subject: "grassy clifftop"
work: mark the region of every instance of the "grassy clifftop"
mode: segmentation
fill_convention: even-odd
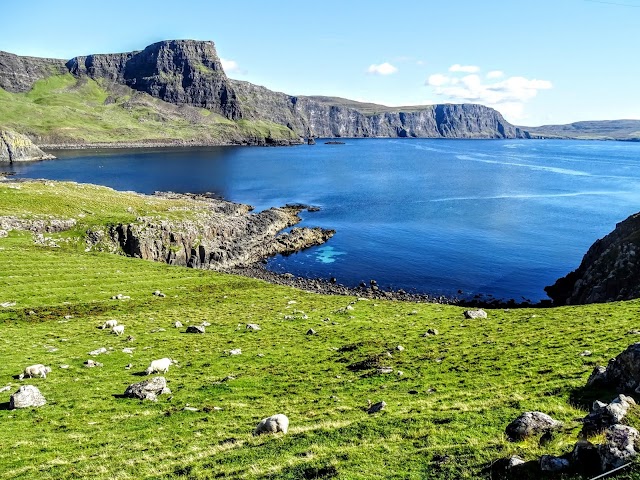
[[[85,77],[78,78],[66,73],[66,75],[54,75],[36,82],[30,91],[23,93],[13,93],[0,89],[0,125],[27,134],[41,145],[77,145],[149,143],[222,144],[233,143],[295,142],[299,137],[284,126],[268,122],[232,121],[208,110],[186,105],[174,105],[133,90],[125,86]]]
[[[544,453],[563,454],[574,444],[581,425],[576,420],[588,413],[582,401],[592,393],[609,402],[615,392],[584,392],[582,388],[594,364],[604,364],[636,339],[625,332],[639,328],[640,301],[550,309],[489,310],[487,319],[463,320],[461,307],[323,296],[245,278],[159,264],[114,255],[84,251],[83,233],[88,227],[150,214],[162,218],[189,214],[179,200],[154,199],[87,185],[48,182],[0,183],[0,215],[34,219],[73,218],[78,222],[72,231],[44,235],[60,247],[36,245],[31,232],[13,231],[0,240],[0,304],[0,325],[4,355],[0,367],[0,385],[12,385],[0,398],[5,403],[22,382],[37,385],[49,402],[37,410],[0,410],[0,478],[292,478],[490,478],[485,470],[495,459],[517,453],[529,461]],[[537,409],[565,422],[565,429],[543,447],[536,438],[515,444],[505,440],[504,427],[521,412]],[[114,397],[136,382],[151,360],[164,357],[180,361],[165,374],[173,394],[153,403]],[[291,423],[288,435],[252,437],[253,428],[260,419],[278,412],[289,416]],[[12,377],[35,362],[54,368],[48,378],[20,382]],[[186,325],[210,322],[206,335],[187,335],[172,326],[177,320]],[[108,319],[116,319],[127,327],[122,338],[96,328]],[[104,346],[110,353],[95,357],[104,367],[84,368],[89,352]],[[367,400],[387,402],[386,410],[374,415],[366,414]],[[392,374],[376,374],[375,365],[393,368]],[[259,323],[261,331],[248,332],[246,323]],[[640,427],[640,418],[634,412],[627,421]],[[429,327],[439,330],[436,336],[423,337]],[[243,354],[230,357],[226,352],[239,347]],[[132,297],[128,300],[110,300],[119,293]],[[165,299],[151,295],[156,289],[166,293]],[[583,350],[592,350],[593,356],[579,356]],[[366,360],[373,368],[359,369]],[[187,404],[199,411],[184,411]],[[318,335],[305,334],[312,327]]]

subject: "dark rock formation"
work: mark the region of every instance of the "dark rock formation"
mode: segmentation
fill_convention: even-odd
[[[548,415],[541,412],[533,411],[535,412],[525,412],[519,416],[506,427],[506,434],[509,439],[513,441],[523,440],[528,437],[555,430],[561,427],[561,422],[555,420]]]
[[[26,136],[10,130],[4,129],[0,131],[0,163],[4,162],[15,163],[13,162],[36,161],[56,158],[44,152],[39,148]]]
[[[613,425],[619,424],[626,415],[629,409],[637,404],[633,398],[623,394],[620,394],[608,404],[604,404],[600,402],[595,402],[592,410],[583,420],[583,432],[587,435],[591,435],[600,432]]]
[[[608,367],[596,366],[593,371],[587,382],[587,387],[609,387],[614,389],[619,392],[636,393],[640,392],[640,343],[634,343],[609,362]]]
[[[450,104],[400,108],[392,108],[379,105],[375,106],[378,111],[370,113],[371,105],[340,99],[324,97],[297,97],[271,91],[263,87],[246,82],[230,80],[238,94],[246,117],[261,120],[266,120],[285,125],[302,136],[329,137],[410,137],[433,138],[528,138],[528,133],[506,122],[500,113],[488,107],[472,104]]]
[[[613,232],[598,240],[590,247],[577,270],[558,280],[554,285],[545,287],[545,291],[555,304],[559,305],[570,304],[579,304],[627,300],[640,297],[640,229],[640,212],[617,224]]]
[[[136,90],[145,92],[172,104],[187,104],[212,110],[230,119],[240,119],[242,115],[236,93],[227,78],[215,49],[214,43],[209,41],[172,40],[155,43],[141,51],[117,54],[100,54],[74,58],[66,64],[70,72],[76,76],[87,75],[94,79],[103,78],[126,85]]]
[[[139,218],[136,223],[115,225],[104,231],[99,230],[88,232],[89,246],[115,253],[122,252],[129,256],[196,268],[221,270],[251,265],[276,254],[290,254],[311,246],[322,244],[336,232],[317,228],[293,228],[288,233],[278,233],[302,220],[296,215],[303,209],[297,206],[270,209],[251,215],[249,206],[213,199],[185,197],[193,200],[192,208],[198,212],[194,219],[178,221],[159,221],[155,219]]]
[[[0,51],[0,88],[10,92],[26,92],[30,90],[35,82],[53,75],[65,74],[69,72],[65,66],[65,60],[51,59],[22,56]]]
[[[162,394],[170,394],[171,392],[167,385],[166,379],[163,377],[154,377],[154,378],[130,385],[124,392],[124,397],[135,398],[142,400],[146,400],[157,401],[157,397]]]

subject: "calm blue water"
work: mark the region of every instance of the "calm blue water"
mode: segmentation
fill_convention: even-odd
[[[576,267],[590,245],[615,227],[615,223],[640,210],[640,143],[561,141],[509,141],[394,139],[347,139],[345,145],[318,145],[281,148],[231,147],[134,151],[130,150],[56,152],[60,160],[12,166],[18,176],[97,183],[118,189],[151,193],[158,190],[195,193],[212,192],[234,201],[252,204],[258,209],[298,202],[321,206],[320,213],[303,213],[304,225],[337,229],[337,234],[325,245],[286,257],[277,257],[269,261],[270,269],[315,277],[336,277],[340,283],[355,286],[362,280],[376,279],[380,286],[407,289],[436,294],[490,294],[500,299],[546,299],[543,288]]]

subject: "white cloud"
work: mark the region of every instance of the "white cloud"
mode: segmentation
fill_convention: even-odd
[[[421,66],[425,66],[427,62],[426,62],[423,60],[417,60],[416,63],[416,65]]]
[[[241,73],[242,71],[239,66],[237,62],[233,60],[223,59],[225,58],[220,58],[221,63],[225,73]]]
[[[425,84],[436,87],[440,87],[450,83],[451,82],[451,78],[445,75],[441,74],[434,74],[429,76]]]
[[[389,63],[386,62],[378,65],[374,64],[369,66],[367,72],[371,74],[384,75],[388,75],[396,73],[398,70],[397,68]]]
[[[474,73],[480,72],[480,68],[478,66],[466,65],[468,66],[457,64],[453,64],[449,69],[450,72]]]
[[[442,97],[446,97],[447,101],[478,103],[495,108],[512,120],[523,119],[525,103],[536,97],[539,91],[553,88],[552,82],[546,80],[530,79],[520,76],[514,76],[503,79],[504,73],[500,71],[495,70],[488,73],[485,80],[479,75],[474,73],[469,75],[452,77],[438,73],[430,76],[426,83],[433,88],[434,93]],[[460,69],[456,71],[464,71]]]

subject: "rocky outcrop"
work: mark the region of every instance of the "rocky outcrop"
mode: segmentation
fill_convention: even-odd
[[[105,79],[126,85],[136,90],[144,92],[169,103],[190,105],[208,109],[233,120],[240,119],[242,115],[237,96],[224,71],[213,42],[207,41],[179,40],[157,42],[140,51],[116,54],[101,54],[72,58],[66,65],[69,71],[76,76],[86,75],[94,79]]]
[[[377,105],[372,113],[372,105],[338,99],[323,97],[298,97],[271,91],[263,87],[246,82],[231,80],[232,85],[238,93],[246,118],[271,121],[285,125],[301,136],[311,137],[386,137],[455,138],[528,138],[527,132],[506,122],[500,113],[488,107],[472,104],[455,104],[429,105],[421,107],[393,108]]]
[[[541,412],[533,411],[535,412],[525,412],[512,421],[506,428],[505,432],[508,438],[513,441],[519,441],[534,435],[537,435],[559,429],[562,425],[561,422],[555,420],[548,415]]]
[[[0,51],[0,88],[10,92],[16,93],[30,91],[35,82],[53,75],[66,74],[68,71],[65,65],[65,60],[20,56],[6,52]]]
[[[640,297],[640,212],[617,224],[613,232],[595,242],[589,249],[577,270],[558,280],[554,285],[545,287],[545,291],[555,304],[559,305],[570,304],[580,304],[626,300]]]
[[[595,367],[587,382],[587,387],[609,387],[614,389],[619,392],[634,393],[640,393],[640,343],[634,343],[628,347],[616,357],[610,360],[606,367],[600,366]]]
[[[167,387],[167,383],[165,377],[154,377],[152,379],[129,385],[122,396],[129,398],[135,398],[143,400],[157,401],[157,396],[164,394],[170,394],[171,390]]]
[[[26,136],[10,130],[4,129],[0,129],[0,163],[5,162],[11,163],[18,162],[43,160],[56,158],[55,157],[42,151],[40,148],[33,144],[31,140]]]
[[[219,200],[188,197],[194,201],[193,208],[199,211],[189,220],[159,220],[151,218],[139,218],[136,223],[114,225],[105,230],[96,230],[88,233],[89,247],[116,253],[122,252],[129,256],[195,268],[222,270],[251,265],[276,254],[290,254],[310,246],[322,244],[336,232],[317,228],[293,228],[284,234],[279,232],[302,221],[297,215],[304,207],[296,206],[269,209],[253,215],[249,206]]]

